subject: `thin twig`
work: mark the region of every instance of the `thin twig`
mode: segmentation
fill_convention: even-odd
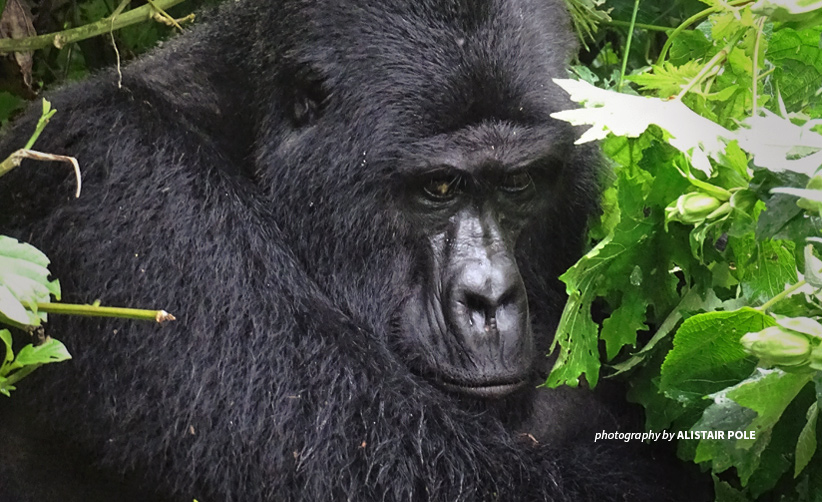
[[[75,197],[79,198],[82,186],[82,179],[79,164],[74,157],[46,153],[28,149],[19,149],[7,157],[4,161],[0,162],[0,176],[3,176],[13,169],[19,166],[23,159],[31,159],[41,161],[53,161],[70,163],[73,167],[77,183]]]
[[[52,314],[63,314],[93,317],[110,317],[139,320],[153,321],[159,323],[177,320],[173,315],[163,310],[152,310],[116,307],[106,307],[94,305],[55,303],[37,303],[37,311]]]
[[[147,4],[118,15],[113,15],[93,23],[63,31],[19,39],[0,39],[0,53],[20,52],[41,49],[53,45],[58,48],[79,41],[110,32],[133,24],[152,19],[158,8],[167,9],[186,0],[154,0],[153,4]]]
[[[752,86],[752,117],[758,117],[758,83],[760,43],[763,35],[763,29],[766,18],[762,17],[756,23],[757,28],[753,58],[753,68],[752,75],[753,73]]]

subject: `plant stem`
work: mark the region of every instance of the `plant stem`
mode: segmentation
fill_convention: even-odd
[[[633,32],[636,25],[636,21],[640,0],[635,0],[632,14],[632,18],[629,26],[626,44],[625,46],[622,63],[619,80],[617,86],[617,92],[621,92],[623,86],[623,82],[627,66],[627,62],[629,57],[632,41]]]
[[[695,86],[702,81],[705,77],[720,61],[724,59],[742,37],[746,31],[740,29],[727,44],[725,47],[712,57],[700,71],[679,94],[676,98],[680,100]]]
[[[633,23],[626,21],[616,20],[613,20],[600,23],[607,26],[630,27],[651,31],[655,31],[666,32],[673,30],[673,28],[665,26],[655,25],[640,23]]]
[[[786,298],[799,289],[807,284],[807,281],[803,279],[772,298],[758,308],[761,312],[766,312],[774,305]]]
[[[6,377],[6,382],[4,382],[4,385],[11,386],[15,384],[39,368],[43,364],[31,364],[33,365],[28,365],[12,373]]]
[[[19,39],[0,39],[0,53],[20,52],[37,50],[53,45],[59,49],[65,45],[106,33],[134,24],[151,19],[158,7],[165,10],[185,0],[155,0],[154,5],[147,4],[118,15],[114,15],[86,25],[58,32]]]
[[[154,321],[160,323],[175,320],[174,316],[163,310],[149,310],[128,308],[112,307],[105,307],[93,305],[70,304],[60,303],[37,303],[37,311],[54,314],[64,314],[94,317],[111,317],[140,320]]]
[[[752,81],[752,117],[758,117],[758,87],[759,59],[761,39],[762,39],[764,25],[766,18],[762,16],[756,23],[757,28],[753,58],[753,68],[752,72],[753,76]]]

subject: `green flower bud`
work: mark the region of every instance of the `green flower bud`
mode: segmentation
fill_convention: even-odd
[[[765,363],[783,366],[798,366],[809,363],[812,345],[807,337],[795,332],[786,330],[779,326],[773,326],[763,329],[762,331],[749,333],[743,336],[740,341],[747,351],[761,359]]]
[[[710,215],[722,206],[722,201],[710,195],[700,192],[692,192],[682,195],[665,209],[666,217],[666,224],[671,221],[678,221],[688,224],[697,224],[702,222]]]
[[[730,202],[724,202],[716,209],[709,214],[706,218],[708,220],[712,220],[726,215],[730,213],[732,209]]]

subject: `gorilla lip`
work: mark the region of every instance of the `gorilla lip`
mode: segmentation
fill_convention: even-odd
[[[467,396],[488,399],[496,399],[504,397],[524,387],[528,379],[523,377],[516,379],[491,381],[482,383],[476,382],[460,382],[456,380],[444,380],[441,378],[437,380],[438,384],[448,391],[456,392]]]

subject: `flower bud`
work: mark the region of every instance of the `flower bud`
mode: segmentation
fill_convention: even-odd
[[[740,341],[747,351],[758,357],[766,363],[783,366],[797,366],[805,364],[810,360],[812,345],[807,337],[798,333],[786,330],[779,326],[772,326],[757,332],[748,333],[742,337]]]
[[[666,217],[666,223],[673,221],[678,221],[688,224],[697,224],[702,222],[722,205],[722,201],[710,195],[700,192],[691,192],[682,195],[665,209]]]

